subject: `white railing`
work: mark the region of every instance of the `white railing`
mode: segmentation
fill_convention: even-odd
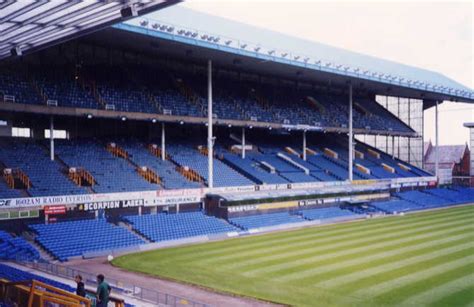
[[[56,100],[48,99],[46,103],[48,106],[53,106],[57,107],[58,105],[58,101]]]
[[[3,97],[3,101],[6,102],[15,102],[15,96],[13,95],[4,95]]]
[[[109,110],[114,111],[115,109],[115,105],[113,104],[106,104],[105,106],[105,110]]]

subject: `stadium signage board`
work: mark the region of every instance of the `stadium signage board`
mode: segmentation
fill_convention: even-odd
[[[131,200],[123,200],[107,201],[88,203],[80,204],[77,206],[78,210],[83,211],[93,211],[102,210],[117,209],[128,208],[139,207],[144,205],[144,200],[142,199],[135,199]]]
[[[83,195],[75,195],[61,196],[41,197],[19,198],[3,200],[0,200],[0,208],[5,207],[12,208],[35,207],[39,207],[55,205],[67,205],[80,203],[92,201],[95,195],[91,194],[87,194]]]
[[[42,208],[46,206],[64,205],[65,206],[76,206],[82,204],[86,204],[102,202],[123,201],[121,202],[142,200],[141,206],[159,206],[180,204],[195,203],[201,202],[202,198],[209,192],[217,193],[221,192],[236,192],[240,193],[262,191],[285,190],[292,190],[310,188],[339,187],[352,186],[348,181],[338,181],[336,182],[323,182],[301,183],[245,186],[216,188],[210,189],[206,188],[196,189],[168,190],[133,192],[74,195],[69,195],[45,197],[37,197],[6,199],[0,199],[0,210],[4,209],[19,208]],[[391,180],[382,180],[371,182],[379,188],[384,186],[388,187],[396,185],[407,186],[425,186],[436,181],[436,177],[395,178]]]
[[[311,199],[307,200],[301,200],[298,202],[298,206],[312,206],[319,205],[323,204],[323,199]]]
[[[45,206],[44,209],[44,214],[46,215],[50,215],[65,214],[66,212],[66,206],[62,205],[58,206]]]

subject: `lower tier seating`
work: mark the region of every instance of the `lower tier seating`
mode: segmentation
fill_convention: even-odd
[[[37,249],[32,246],[31,244],[21,237],[13,237],[6,232],[0,230],[0,259],[13,260],[18,260],[16,259],[31,261],[38,260],[40,259],[40,255]]]
[[[327,207],[325,208],[306,209],[298,212],[299,215],[308,220],[317,220],[330,219],[344,217],[352,217],[357,216],[359,215],[351,211],[342,209],[338,207]]]
[[[123,219],[132,225],[133,229],[150,240],[156,242],[170,240],[174,240],[189,237],[236,231],[239,230],[233,226],[228,224],[225,220],[203,214],[202,212],[187,212],[189,213],[167,214],[163,213],[138,216],[128,216]]]
[[[385,201],[372,202],[371,205],[383,211],[388,213],[403,212],[435,208],[468,203],[474,203],[474,188],[469,188],[458,187],[454,188],[444,188],[428,189],[421,191],[415,190],[396,193],[397,198]]]
[[[43,277],[39,275],[24,271],[4,264],[0,264],[0,278],[8,280],[12,282],[35,280],[45,283],[57,288],[62,289],[69,292],[75,292],[75,288],[60,282],[47,278]]]
[[[126,229],[109,223],[103,219],[97,220],[86,220],[62,222],[48,225],[40,224],[30,225],[30,228],[37,233],[36,241],[49,252],[61,261],[66,261],[68,258],[82,255],[83,253],[104,250],[124,248],[129,246],[138,245],[146,242]]]
[[[395,200],[380,201],[371,203],[372,206],[379,209],[384,212],[392,214],[392,213],[401,212],[405,212],[424,209],[423,208],[423,206],[404,200],[393,199]]]
[[[247,216],[230,218],[229,221],[230,223],[239,227],[246,230],[257,228],[274,226],[278,225],[294,223],[300,223],[305,221],[299,216],[295,215],[291,215],[287,212],[283,212],[279,213],[273,213]]]

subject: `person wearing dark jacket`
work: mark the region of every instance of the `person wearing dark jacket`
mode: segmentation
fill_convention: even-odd
[[[97,276],[97,283],[98,285],[96,293],[97,301],[96,307],[106,307],[108,304],[109,299],[109,295],[111,291],[111,287],[105,281],[104,275],[100,274],[98,275]]]
[[[76,275],[75,278],[76,284],[77,282],[76,294],[79,296],[85,297],[86,295],[85,286],[82,280],[82,276],[80,275]]]

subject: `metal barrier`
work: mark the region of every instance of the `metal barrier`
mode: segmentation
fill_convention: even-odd
[[[117,293],[157,305],[163,305],[175,307],[181,306],[204,307],[211,307],[209,305],[180,296],[145,288],[119,280],[107,277],[107,282],[113,288],[112,293]],[[75,275],[81,275],[85,284],[92,287],[96,287],[96,275],[91,273],[75,269],[62,265],[45,262],[35,262],[25,261],[17,258],[16,263],[36,270],[67,279],[74,280]]]

